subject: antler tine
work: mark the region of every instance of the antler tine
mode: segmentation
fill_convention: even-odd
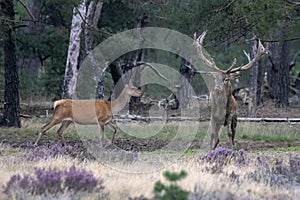
[[[200,45],[203,45],[203,41],[205,36],[207,32],[208,31],[204,31],[198,38],[197,40]]]
[[[230,72],[234,67],[236,64],[237,60],[235,57],[234,59],[231,66],[229,66],[231,67],[227,69],[226,73]]]
[[[259,39],[257,52],[253,59],[249,61],[250,62],[245,65],[235,68],[230,69],[230,70],[228,69],[226,73],[234,73],[234,72],[247,70],[251,68],[252,68],[253,64],[259,60],[260,58],[266,54],[268,54],[268,50],[263,46],[260,40]]]
[[[204,55],[203,50],[203,41],[207,31],[204,31],[196,40],[196,33],[194,34],[194,38],[196,43],[197,51],[200,58],[208,67],[213,69],[219,72],[223,73],[227,72],[226,71],[219,69],[214,62],[213,59],[209,59]]]

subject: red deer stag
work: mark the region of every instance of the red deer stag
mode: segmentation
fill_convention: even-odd
[[[203,41],[206,34],[205,30],[197,39],[195,33],[194,38],[194,44],[197,49],[198,55],[201,60],[210,68],[216,71],[214,72],[205,72],[205,74],[209,74],[215,78],[215,82],[214,86],[210,92],[211,116],[210,126],[212,131],[211,133],[210,148],[215,149],[219,142],[219,131],[222,125],[227,126],[228,135],[231,140],[231,144],[234,145],[234,139],[236,130],[237,122],[237,116],[236,111],[237,107],[237,103],[235,99],[232,94],[232,90],[230,81],[233,73],[240,71],[249,70],[253,65],[256,62],[263,56],[267,53],[267,49],[264,48],[260,41],[259,41],[257,53],[252,60],[250,60],[248,64],[239,67],[235,67],[236,63],[236,58],[230,67],[226,70],[219,69],[216,65],[213,60],[206,57],[203,51]]]
[[[73,122],[80,124],[99,124],[100,128],[100,141],[102,144],[104,137],[104,125],[109,125],[113,130],[113,135],[111,141],[112,143],[116,133],[116,129],[115,125],[112,120],[113,118],[113,112],[117,112],[123,109],[126,104],[129,100],[130,96],[141,97],[143,94],[143,92],[135,87],[130,85],[125,85],[125,86],[121,93],[117,99],[113,101],[101,100],[76,100],[62,99],[54,102],[54,113],[50,122],[43,126],[34,145],[36,145],[40,139],[43,133],[44,133],[52,127],[60,123],[62,123],[58,131],[57,132],[62,141],[65,146],[65,140],[63,134],[66,128]]]

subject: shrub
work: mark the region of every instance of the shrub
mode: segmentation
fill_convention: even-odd
[[[19,195],[21,190],[23,195],[26,194],[30,196],[44,195],[49,194],[53,197],[57,197],[64,194],[66,192],[75,195],[82,192],[90,193],[94,192],[103,194],[104,188],[102,180],[95,177],[92,172],[88,172],[84,169],[80,170],[73,166],[66,170],[35,168],[34,175],[27,175],[22,176],[18,174],[12,176],[4,187],[4,193],[11,197],[21,198],[17,196]]]
[[[187,175],[188,174],[184,171],[179,172],[181,173],[174,173],[167,171],[162,175],[170,182],[170,185],[166,185],[159,181],[155,183],[154,189],[155,199],[164,200],[183,200],[188,199],[189,192],[184,190],[179,186],[177,185],[177,181],[178,181],[186,177]]]

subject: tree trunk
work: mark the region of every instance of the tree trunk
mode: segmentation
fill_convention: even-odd
[[[274,42],[270,43],[269,48],[271,54],[269,54],[268,59],[268,83],[272,90],[272,95],[274,96],[275,102],[275,107],[286,107],[290,104],[288,103],[289,83],[289,63],[288,59],[289,55],[288,42],[286,41],[283,41],[279,42]]]
[[[118,84],[120,80],[121,82],[122,80],[122,73],[121,62],[122,61],[118,60],[110,64],[110,71],[113,81],[114,85]],[[123,88],[121,87],[115,87],[114,93],[116,97],[120,94]],[[109,100],[111,100],[111,96],[110,94]]]
[[[87,13],[85,18],[86,20],[85,28],[84,32],[85,38],[85,53],[89,58],[91,60],[92,68],[94,69],[97,82],[96,92],[95,97],[96,95],[96,99],[103,99],[104,95],[104,80],[105,76],[101,74],[103,73],[102,72],[99,68],[95,62],[94,56],[92,52],[94,37],[94,36],[93,32],[96,30],[98,22],[100,17],[103,4],[104,3],[100,2],[96,3],[95,1],[91,1],[88,7]]]
[[[262,104],[261,97],[261,90],[263,82],[264,71],[264,67],[260,60],[259,61],[255,63],[251,69],[250,78],[251,85],[250,92],[251,102],[249,102],[248,117],[256,117],[256,112],[257,106],[261,105]],[[252,59],[255,54],[256,56],[257,51],[257,42],[256,39],[252,44],[252,48],[251,55]],[[249,62],[251,60],[250,58]]]
[[[134,67],[136,67],[138,61],[142,61],[144,58],[145,49],[139,49],[139,50],[132,52],[129,53],[123,56],[116,61],[114,62],[110,65],[111,73],[114,83],[114,85],[118,84],[122,84],[131,82],[135,85],[139,85],[140,81],[140,70],[138,69],[134,69]],[[141,28],[145,27],[148,22],[148,17],[144,14],[139,20],[136,26],[136,28]],[[118,96],[122,89],[122,87],[116,87],[115,90],[115,95]],[[131,103],[134,102],[139,102],[139,98],[133,97],[132,97],[130,101]],[[140,45],[142,48],[143,44],[143,40]]]
[[[66,67],[63,86],[63,92],[62,97],[65,98],[72,98],[75,91],[77,80],[79,62],[80,44],[81,39],[80,38],[82,30],[83,17],[85,16],[86,10],[86,5],[85,7],[86,2],[87,1],[83,0],[80,5],[76,8],[73,9],[73,16],[72,20],[69,45],[67,58]]]
[[[190,99],[191,99],[192,90],[191,83],[192,85],[192,80],[196,70],[195,69],[191,64],[191,63],[186,60],[183,57],[182,59],[179,71],[181,75],[179,81],[179,86],[177,90],[177,95],[179,102],[179,107],[182,109],[188,108]]]
[[[14,14],[15,16],[14,7],[14,0],[0,0],[0,12],[4,19],[7,20],[3,27],[4,29],[4,56],[5,78],[5,88],[4,97],[5,101],[4,106],[3,120],[2,121],[3,125],[8,126],[21,127],[20,116],[19,91],[19,80],[16,62],[16,34],[14,28],[14,19],[15,21]]]

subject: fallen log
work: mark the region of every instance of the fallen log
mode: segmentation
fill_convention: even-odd
[[[157,121],[162,121],[166,120],[170,121],[174,120],[175,121],[208,121],[211,119],[207,119],[200,117],[145,117],[137,115],[122,115],[118,116],[115,116],[115,120],[118,121],[124,121],[137,120],[148,121],[152,120]],[[295,123],[300,123],[300,118],[288,118],[290,117],[282,118],[270,118],[272,117],[259,118],[239,117],[238,120],[240,122],[276,122]]]

